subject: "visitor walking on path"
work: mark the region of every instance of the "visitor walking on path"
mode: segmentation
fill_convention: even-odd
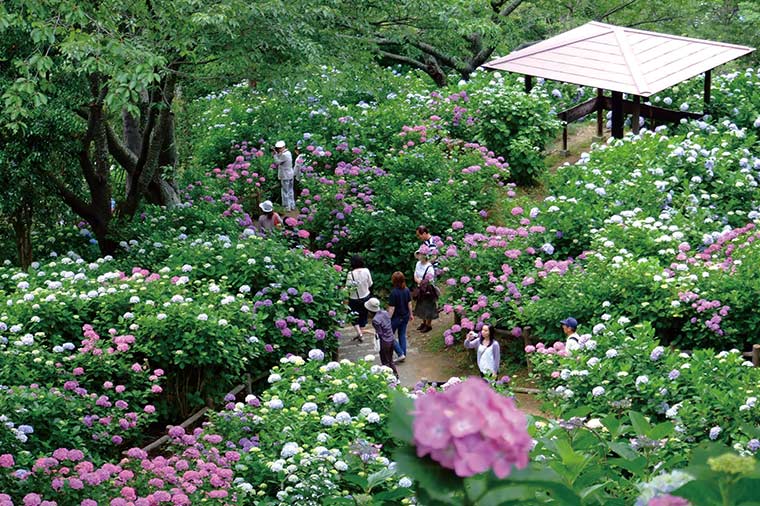
[[[500,347],[498,342],[493,338],[491,326],[483,321],[481,329],[479,334],[473,331],[469,332],[464,342],[465,349],[477,349],[477,364],[482,377],[497,377],[500,363]]]
[[[568,317],[560,322],[563,331],[567,338],[565,345],[565,349],[569,352],[572,352],[580,348],[580,337],[577,333],[578,321],[572,317]]]
[[[364,303],[370,298],[370,289],[373,284],[372,276],[369,270],[364,266],[364,262],[361,256],[357,254],[352,256],[350,263],[351,270],[347,273],[346,285],[349,290],[349,307],[354,315],[353,323],[357,333],[353,340],[355,341],[362,342],[363,336],[363,328],[367,325],[368,317],[367,310]]]
[[[260,203],[259,207],[264,214],[260,215],[258,219],[258,229],[260,233],[265,234],[271,231],[275,228],[278,228],[282,226],[282,219],[278,213],[274,212],[272,201],[267,200]]]
[[[380,356],[381,364],[388,367],[393,371],[396,378],[400,377],[393,361],[393,348],[394,338],[392,329],[391,318],[388,311],[381,309],[379,299],[372,297],[364,303],[365,307],[372,318],[372,324],[377,336],[380,341]]]
[[[432,320],[438,318],[438,310],[437,306],[438,294],[438,290],[435,286],[435,268],[431,263],[429,258],[430,252],[429,248],[423,244],[415,254],[418,260],[415,267],[414,275],[414,279],[417,285],[415,298],[416,302],[413,315],[423,320],[421,324],[417,329],[421,332],[429,332],[432,328]]]
[[[281,192],[282,204],[287,213],[295,209],[294,190],[293,186],[294,174],[292,153],[288,150],[284,141],[281,140],[276,142],[273,155],[275,165],[278,171],[278,176],[281,186]]]
[[[413,320],[411,296],[409,289],[407,287],[404,274],[399,271],[395,271],[392,276],[392,289],[390,293],[388,305],[388,312],[391,316],[392,330],[394,334],[398,336],[398,341],[394,341],[394,349],[397,355],[397,361],[402,362],[406,359],[407,347],[407,328],[409,321]]]

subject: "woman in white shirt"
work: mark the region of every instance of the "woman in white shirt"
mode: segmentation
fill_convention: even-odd
[[[500,358],[500,347],[498,342],[494,340],[491,327],[488,323],[483,323],[479,334],[472,331],[468,333],[464,343],[465,348],[472,349],[477,349],[477,363],[482,377],[495,377],[498,373]]]
[[[422,320],[421,325],[416,329],[422,332],[429,332],[432,328],[431,324],[433,319],[438,319],[438,310],[437,306],[438,294],[435,284],[435,266],[429,261],[430,252],[427,246],[423,245],[417,250],[416,255],[418,260],[415,267],[414,275],[414,279],[417,284],[417,294],[414,312],[414,316]]]
[[[364,265],[364,261],[360,255],[353,255],[350,262],[351,269],[347,275],[346,283],[349,293],[349,306],[355,316],[353,321],[357,334],[352,340],[362,342],[363,328],[367,325],[368,319],[368,313],[364,304],[370,297],[370,289],[373,283],[372,277],[370,271]]]

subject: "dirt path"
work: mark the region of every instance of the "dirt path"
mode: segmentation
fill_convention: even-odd
[[[407,357],[405,361],[396,364],[399,374],[401,384],[407,387],[412,387],[420,381],[444,382],[454,376],[465,377],[478,374],[478,370],[469,353],[460,344],[447,348],[443,342],[443,332],[454,323],[453,315],[440,314],[440,319],[433,321],[433,330],[427,333],[421,333],[416,330],[417,323],[412,322],[408,331]],[[371,339],[366,334],[362,344],[351,340],[354,335],[354,328],[345,328],[340,330],[343,335],[340,341],[338,353],[339,359],[359,360],[367,355],[375,355],[375,364],[380,364],[379,355],[374,352]],[[517,393],[515,397],[518,407],[529,414],[544,416],[540,408],[541,403],[533,394]],[[516,384],[524,385],[528,382],[526,370],[521,370],[513,377]]]
[[[447,348],[443,345],[443,331],[453,325],[453,316],[441,314],[439,319],[433,321],[433,330],[427,333],[421,333],[416,330],[417,322],[410,322],[408,330],[407,357],[405,361],[396,364],[399,374],[401,384],[408,387],[413,387],[419,380],[438,381],[445,381],[454,376],[466,376],[477,371],[472,368],[468,368],[462,359],[468,359],[468,355],[455,347]],[[355,331],[351,328],[345,328],[340,331],[343,335],[340,342],[338,353],[340,359],[344,358],[355,361],[369,354],[375,355],[375,363],[380,364],[379,355],[373,351],[373,342],[365,336],[363,344],[352,340]]]

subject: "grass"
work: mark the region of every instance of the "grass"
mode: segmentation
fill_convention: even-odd
[[[569,156],[565,156],[562,152],[562,138],[561,133],[553,143],[548,146],[546,150],[545,165],[548,170],[552,171],[566,162],[573,162],[577,160],[581,152],[589,150],[593,141],[592,139],[596,134],[596,122],[587,121],[580,123],[572,123],[568,125],[568,146]]]

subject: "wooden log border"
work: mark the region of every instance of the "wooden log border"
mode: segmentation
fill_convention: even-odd
[[[253,384],[261,381],[267,377],[269,373],[268,372],[253,379],[248,373],[244,382],[236,386],[224,396],[236,396],[245,389],[249,396],[252,392]],[[180,426],[186,429],[193,425],[207,413],[211,409],[207,406],[197,411],[181,423]],[[142,448],[147,454],[156,450],[165,444],[170,441],[170,436],[166,434]],[[126,451],[122,453],[127,454]]]

